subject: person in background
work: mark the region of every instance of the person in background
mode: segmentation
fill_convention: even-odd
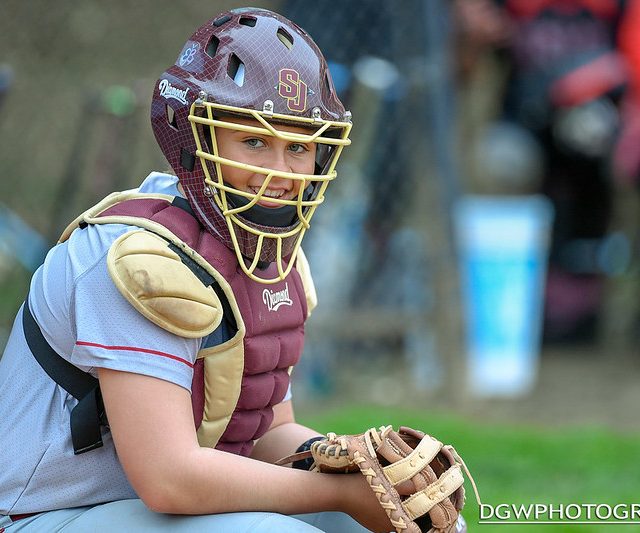
[[[555,213],[545,298],[544,335],[547,342],[589,342],[594,340],[602,307],[606,277],[617,269],[616,240],[612,233],[616,180],[637,174],[637,149],[631,149],[638,122],[634,95],[640,70],[637,26],[639,17],[637,3],[620,0],[460,0],[455,7],[458,35],[460,81],[468,80],[479,60],[488,50],[495,50],[507,75],[496,122],[490,125],[480,146],[484,148],[484,160],[502,158],[510,166],[497,173],[508,175],[520,188],[496,191],[510,193],[542,193],[551,200]],[[522,179],[512,176],[521,165],[530,170]],[[526,165],[515,164],[506,154],[519,154]],[[495,170],[501,162],[493,160],[485,166]]]

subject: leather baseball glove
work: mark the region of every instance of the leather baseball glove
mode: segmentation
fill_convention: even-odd
[[[397,533],[419,533],[423,532],[442,533],[466,531],[460,512],[465,502],[462,467],[471,480],[478,502],[479,498],[475,485],[462,460],[452,446],[443,444],[436,439],[419,431],[403,426],[396,433],[391,426],[384,426],[378,429],[372,428],[360,435],[347,435],[341,436],[331,433],[324,439],[312,443],[310,450],[281,459],[277,464],[284,464],[312,457],[314,462],[311,470],[327,473],[347,473],[362,472]]]

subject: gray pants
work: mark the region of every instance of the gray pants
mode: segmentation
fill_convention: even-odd
[[[6,533],[23,533],[62,532],[66,533],[133,532],[155,532],[188,533],[199,532],[230,533],[316,533],[320,532],[333,533],[364,533],[369,532],[349,516],[343,513],[331,512],[291,516],[264,512],[249,512],[209,515],[188,516],[182,515],[166,515],[152,512],[138,499],[113,502],[101,505],[52,511],[21,519],[12,523],[8,517],[0,517],[0,531],[5,528]]]

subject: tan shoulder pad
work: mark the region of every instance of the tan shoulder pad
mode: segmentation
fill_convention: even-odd
[[[317,305],[318,301],[315,286],[311,274],[310,266],[302,248],[300,248],[297,255],[296,265],[296,269],[301,277],[307,302],[307,318],[309,317]]]
[[[213,289],[204,285],[192,271],[181,261],[180,256],[168,247],[168,242],[156,234],[142,230],[135,230],[127,233],[118,238],[111,246],[107,258],[108,271],[115,285],[127,300],[143,315],[157,325],[170,332],[186,338],[197,338],[206,336],[217,328],[222,318],[222,306],[218,297]]]

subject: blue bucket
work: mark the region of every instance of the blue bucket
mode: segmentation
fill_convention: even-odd
[[[455,208],[454,219],[459,256],[466,335],[468,382],[470,393],[479,397],[509,397],[522,396],[531,390],[536,383],[540,351],[544,285],[547,265],[553,210],[549,201],[542,196],[503,197],[469,196],[459,201]]]

